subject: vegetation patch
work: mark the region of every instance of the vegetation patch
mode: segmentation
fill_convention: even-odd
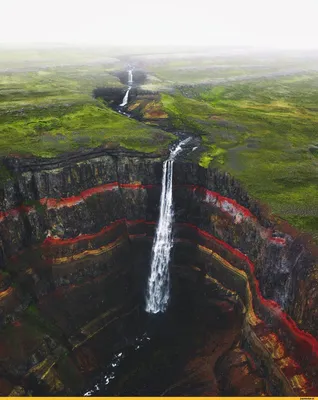
[[[77,67],[57,67],[38,71],[0,74],[0,156],[10,155],[52,157],[62,153],[101,146],[112,147],[122,146],[131,149],[146,152],[161,152],[167,149],[169,143],[173,140],[173,136],[158,129],[151,128],[119,114],[104,105],[102,101],[92,99],[92,90],[100,85],[121,86],[120,81],[101,66],[79,66]]]
[[[164,94],[161,99],[165,110],[169,115],[176,128],[189,131],[201,137],[206,150],[201,156],[200,165],[205,167],[212,165],[230,172],[242,182],[250,194],[264,203],[269,204],[273,212],[303,231],[312,233],[318,240],[318,226],[317,222],[318,208],[318,163],[316,151],[318,140],[318,73],[309,73],[301,77],[284,77],[237,83],[218,87],[200,86],[187,91],[187,97],[180,92],[173,95]]]

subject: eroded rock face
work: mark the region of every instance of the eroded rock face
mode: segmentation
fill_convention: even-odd
[[[92,92],[94,98],[103,98],[107,103],[118,105],[122,100],[126,91],[126,89],[125,88],[121,88],[113,87],[114,88],[106,87],[100,87],[95,89],[94,88],[93,93]]]
[[[79,393],[87,380],[103,365],[113,352],[132,340],[143,303],[147,277],[149,272],[151,244],[157,219],[161,188],[162,160],[157,157],[122,151],[100,149],[53,160],[9,159],[5,161],[14,178],[4,184],[1,194],[0,235],[0,291],[1,342],[6,344],[0,348],[1,393],[5,395],[18,391],[37,393]],[[259,384],[254,393],[291,394],[316,394],[317,366],[318,291],[316,259],[300,241],[287,234],[274,232],[272,224],[254,200],[228,175],[212,169],[207,170],[190,163],[176,162],[174,169],[174,192],[175,214],[174,237],[172,305],[183,288],[214,286],[203,302],[218,302],[218,307],[235,322],[240,314],[243,318],[233,338],[228,340],[229,347],[236,343],[236,349],[230,363],[223,362],[221,370],[231,369],[229,382],[219,381],[202,367],[200,358],[191,358],[185,363],[184,375],[194,382],[200,382],[202,393],[248,393],[250,380],[257,375]],[[263,360],[263,365],[247,371],[232,360],[244,342],[251,356]],[[212,344],[207,342],[200,357],[211,357],[211,366],[230,349],[225,345],[217,355]],[[180,393],[186,390],[181,378],[179,386],[167,387],[167,394]],[[274,390],[264,383],[269,378],[276,382]],[[245,372],[247,385],[236,386]],[[191,373],[196,369],[202,372],[197,377]]]

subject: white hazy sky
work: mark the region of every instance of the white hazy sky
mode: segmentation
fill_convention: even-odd
[[[116,45],[156,45],[238,45],[263,47],[309,49],[318,47],[318,0],[155,0],[5,0],[1,0],[0,17],[0,43],[60,42],[73,43],[102,43]]]

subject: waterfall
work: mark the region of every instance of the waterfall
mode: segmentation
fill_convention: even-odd
[[[189,142],[192,138],[188,138],[178,144],[176,148],[170,152],[169,158],[163,164],[162,191],[160,201],[160,210],[159,219],[152,250],[152,258],[150,275],[148,280],[148,284],[146,300],[146,311],[152,313],[165,312],[169,301],[170,289],[169,264],[171,250],[173,246],[172,230],[173,214],[172,187],[173,167],[173,163],[176,156],[182,149],[183,145]]]
[[[132,70],[131,68],[128,72],[128,83],[130,86],[133,82],[133,75]]]
[[[123,107],[127,105],[128,101],[129,92],[130,92],[133,82],[133,76],[132,69],[129,69],[128,72],[128,84],[129,86],[124,96],[122,103],[121,102],[120,107]]]
[[[122,102],[120,105],[122,107],[126,105],[127,105],[128,101],[128,99],[129,93],[131,89],[130,85],[126,92]]]

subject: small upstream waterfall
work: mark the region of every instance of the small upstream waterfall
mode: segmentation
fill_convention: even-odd
[[[130,86],[133,82],[133,74],[131,68],[128,72],[128,84],[130,84]]]
[[[159,219],[152,250],[152,259],[150,277],[149,275],[146,302],[146,312],[154,314],[165,311],[168,304],[170,292],[170,286],[169,267],[170,255],[173,244],[172,232],[173,212],[172,187],[173,169],[174,160],[177,154],[181,151],[183,146],[192,139],[188,138],[178,144],[178,145],[170,154],[169,159],[164,162],[163,165],[162,190],[160,202],[160,212]]]
[[[129,86],[126,92],[122,102],[120,105],[120,107],[123,107],[127,105],[128,101],[129,93],[131,89],[133,82],[133,75],[132,70],[131,68],[128,72],[128,84]]]

